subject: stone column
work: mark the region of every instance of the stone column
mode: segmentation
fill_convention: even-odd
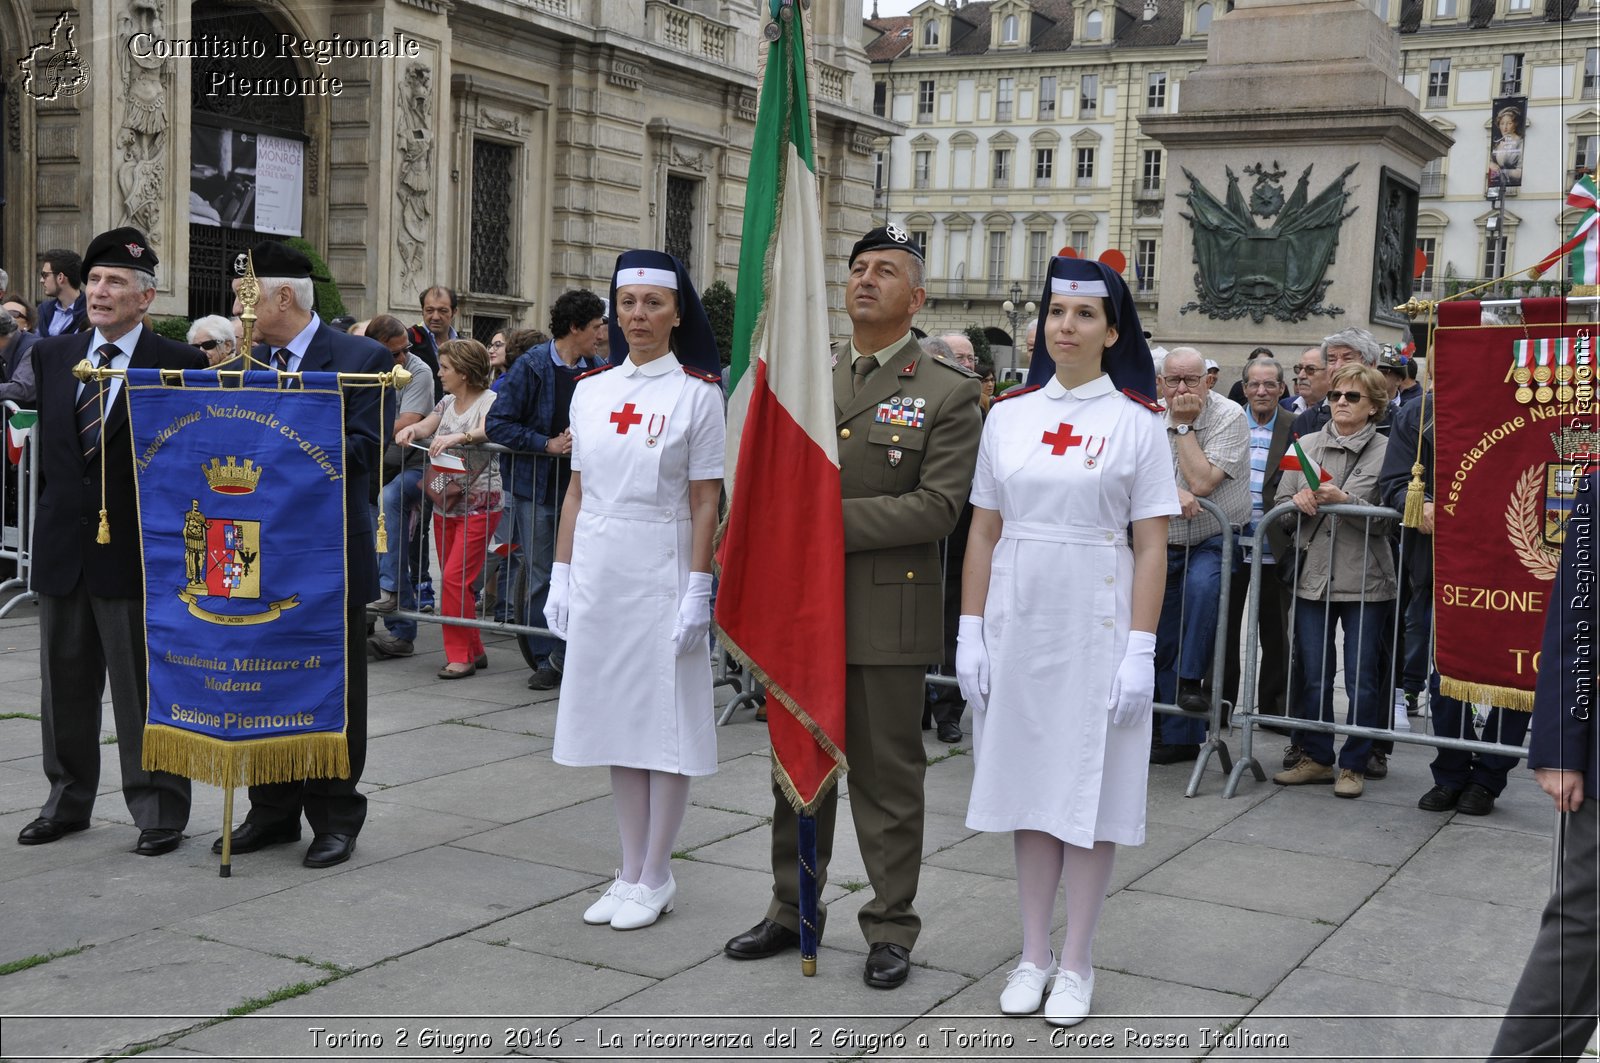
[[[1397,339],[1406,321],[1390,308],[1409,298],[1414,257],[1417,190],[1422,166],[1447,152],[1452,140],[1419,116],[1417,100],[1398,81],[1399,40],[1388,25],[1358,0],[1239,0],[1233,11],[1216,15],[1209,34],[1207,64],[1182,83],[1177,114],[1141,117],[1141,128],[1166,146],[1169,202],[1164,213],[1156,339],[1164,345],[1192,344],[1226,364],[1241,364],[1250,348],[1265,344],[1292,361],[1299,349],[1342,327],[1361,325],[1387,341]]]

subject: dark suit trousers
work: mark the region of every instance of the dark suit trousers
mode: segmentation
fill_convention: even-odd
[[[102,700],[109,675],[124,799],[139,829],[183,829],[189,820],[190,780],[167,772],[146,772],[141,766],[143,730],[147,708],[143,603],[141,598],[101,598],[90,595],[82,579],[68,596],[40,595],[40,603],[43,763],[51,789],[40,815],[63,823],[88,820],[94,805],[100,775]]]
[[[848,666],[846,676],[846,754],[850,769],[848,780],[850,804],[861,852],[874,895],[860,910],[858,920],[867,943],[888,942],[913,948],[922,923],[913,906],[921,865],[924,809],[923,781],[927,763],[920,727],[926,669],[921,666]],[[772,859],[774,882],[767,918],[798,932],[798,817],[776,783]],[[818,890],[826,883],[836,824],[838,787],[832,788],[817,812]],[[819,930],[825,925],[826,911],[819,901]]]
[[[270,825],[299,820],[302,810],[313,833],[359,834],[365,818],[367,798],[356,790],[364,768],[367,722],[367,673],[365,604],[347,606],[347,736],[351,775],[345,779],[316,779],[249,787],[250,809],[247,819],[251,822]]]
[[[1577,812],[1568,814],[1556,888],[1544,911],[1536,941],[1509,1004],[1489,1061],[1533,1059],[1579,1060],[1595,1032],[1600,1001],[1600,985],[1597,981],[1597,941],[1600,937],[1600,843],[1600,814],[1595,798],[1587,798]]]

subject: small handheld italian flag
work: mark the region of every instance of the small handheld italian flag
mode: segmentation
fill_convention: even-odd
[[[1289,451],[1281,459],[1279,469],[1286,471],[1298,471],[1304,475],[1308,485],[1313,484],[1319,485],[1331,481],[1333,476],[1307,455],[1300,443],[1299,436],[1292,439]]]
[[[37,412],[29,410],[17,410],[11,415],[7,425],[6,443],[7,459],[13,465],[19,464],[22,450],[25,442],[31,435],[38,416]]]

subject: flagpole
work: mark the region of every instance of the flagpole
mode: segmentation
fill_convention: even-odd
[[[219,867],[219,877],[226,878],[231,877],[231,840],[234,798],[234,787],[230,785],[225,790],[223,816],[221,865]]]

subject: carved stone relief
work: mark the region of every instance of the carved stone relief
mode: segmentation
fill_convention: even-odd
[[[158,40],[165,37],[160,0],[128,0],[118,24],[119,57],[124,111],[116,137],[116,180],[122,201],[121,224],[138,227],[155,247],[162,244],[161,222],[166,174],[165,162],[168,122],[167,110],[168,96],[160,59],[148,54],[141,58],[129,45],[131,37],[143,32]]]
[[[434,95],[433,74],[427,66],[415,62],[407,65],[401,76],[401,94],[396,136],[398,159],[396,187],[400,224],[397,242],[399,279],[405,288],[423,282],[427,251],[432,243],[432,220],[434,135],[433,130]]]

